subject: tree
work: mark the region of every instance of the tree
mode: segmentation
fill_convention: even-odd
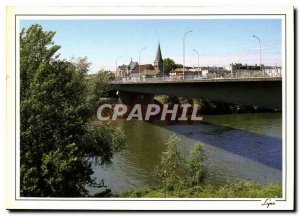
[[[83,74],[87,74],[88,70],[89,71],[91,64],[91,62],[89,62],[87,57],[81,58],[83,57],[77,57],[79,58],[72,57],[71,61],[75,68],[75,71]]]
[[[166,150],[162,153],[161,158],[160,164],[158,166],[157,173],[159,182],[164,184],[165,190],[165,194],[167,194],[167,191],[174,190],[178,185],[179,187],[182,183],[182,178],[184,171],[184,159],[182,156],[179,148],[180,140],[175,134],[173,134],[166,140],[165,147],[166,145]]]
[[[189,175],[189,179],[188,180],[191,185],[198,185],[204,178],[206,171],[204,164],[205,158],[204,152],[203,145],[199,143],[197,143],[192,149],[189,154],[187,160],[187,170]]]
[[[96,162],[100,164],[110,164],[113,153],[119,150],[124,138],[122,131],[114,130],[110,125],[95,123],[91,118],[90,105],[86,99],[88,94],[87,85],[84,79],[84,74],[76,70],[72,63],[57,58],[56,52],[60,48],[52,42],[55,32],[45,32],[40,25],[33,25],[27,30],[22,30],[20,38],[21,76],[21,90],[20,113],[21,119],[20,154],[21,158],[20,185],[21,196],[73,197],[88,196],[84,185],[95,182],[91,177],[92,171],[91,166],[92,162],[91,158],[97,158]]]
[[[30,82],[33,77],[35,72],[43,65],[49,64],[50,61],[58,58],[59,55],[55,53],[60,49],[60,46],[54,44],[52,40],[55,34],[54,32],[47,32],[43,31],[41,25],[32,25],[28,30],[22,29],[20,36],[20,56],[21,54],[20,63],[20,91],[21,101],[25,97],[29,88]]]
[[[165,74],[169,75],[169,74],[172,70],[176,69],[176,63],[174,62],[175,61],[169,58],[167,58],[163,60],[163,65]]]
[[[102,98],[106,98],[112,96],[111,93],[114,92],[113,89],[113,84],[110,83],[113,79],[112,74],[105,71],[98,71],[98,73],[96,74],[90,75],[91,79],[87,81],[88,83],[88,92],[89,90],[88,98],[91,108],[92,113],[96,113],[97,110],[100,105],[101,99]]]
[[[173,194],[179,191],[185,190],[190,187],[197,186],[202,182],[204,178],[206,173],[206,169],[204,165],[205,156],[204,152],[203,145],[197,142],[192,149],[187,157],[183,156],[180,150],[180,146],[179,145],[181,140],[174,134],[167,139],[165,144],[166,150],[162,153],[160,162],[156,170],[157,180],[157,188],[161,189],[164,188],[165,198],[168,192],[173,192]]]
[[[177,68],[183,68],[183,65],[181,64],[176,64],[175,66],[175,70]]]

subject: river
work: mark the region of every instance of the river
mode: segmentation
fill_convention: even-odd
[[[127,140],[126,149],[121,152],[114,155],[112,165],[107,167],[93,166],[94,175],[99,183],[103,179],[106,185],[115,193],[121,193],[139,187],[150,185],[153,181],[153,171],[159,162],[161,154],[165,150],[164,142],[172,133],[176,133],[180,137],[181,141],[180,147],[183,154],[187,154],[195,143],[199,142],[203,144],[206,157],[206,165],[208,169],[208,173],[207,182],[216,185],[220,185],[234,181],[250,181],[263,184],[269,182],[280,182],[282,177],[282,117],[281,113],[253,113],[249,114],[239,114],[211,115],[203,116],[203,121],[191,124],[187,123],[176,124],[155,122],[155,123],[133,120],[135,121],[127,121],[124,119],[119,119],[112,124],[119,127],[125,131]],[[99,191],[99,188],[87,187],[91,195]]]

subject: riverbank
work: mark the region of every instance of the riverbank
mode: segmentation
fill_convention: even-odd
[[[140,198],[267,198],[278,198],[282,197],[282,185],[279,183],[270,183],[263,185],[255,183],[247,182],[240,182],[236,183],[227,184],[221,187],[217,187],[210,185],[201,186],[197,186],[189,188],[178,188],[172,191],[165,193],[165,189],[163,187],[159,188],[138,188],[128,192],[118,195],[113,195],[117,197]]]

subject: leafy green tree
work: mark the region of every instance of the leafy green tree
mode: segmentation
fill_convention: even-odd
[[[203,146],[202,144],[198,143],[194,146],[187,157],[183,156],[180,150],[180,138],[174,134],[167,139],[165,144],[166,150],[162,153],[160,162],[156,170],[157,180],[157,184],[156,188],[161,189],[163,188],[165,196],[169,193],[173,194],[179,191],[183,191],[188,187],[198,186],[203,180],[206,174],[206,170],[204,164],[205,156]],[[180,196],[180,193],[175,196]]]
[[[159,164],[156,172],[157,172],[159,184],[162,184],[165,189],[165,194],[167,194],[167,191],[171,191],[175,189],[175,188],[179,186],[180,187],[183,183],[183,178],[182,178],[184,171],[184,159],[179,149],[180,139],[174,134],[167,139],[165,144],[166,148],[166,150],[162,153],[161,158],[161,160]]]
[[[41,171],[40,175],[46,180],[43,186],[43,193],[53,196],[64,197],[77,197],[82,195],[86,193],[85,189],[83,186],[89,182],[90,182],[90,176],[92,173],[89,162],[81,159],[86,156],[80,151],[78,146],[74,143],[61,147],[57,149],[43,154],[42,159],[41,167]],[[79,171],[81,172],[74,172]]]
[[[113,87],[111,83],[109,83],[111,80],[111,75],[102,71],[100,71],[93,77],[91,85],[92,93],[93,96],[97,98],[94,99],[98,99],[101,97],[108,97],[110,89],[111,91]]]
[[[203,145],[199,143],[197,143],[192,149],[189,154],[187,160],[187,169],[189,176],[188,180],[191,185],[199,185],[199,184],[204,178],[206,171],[204,163],[205,159],[204,148],[203,150]]]
[[[175,70],[177,68],[183,68],[183,65],[181,64],[176,64],[175,66]]]
[[[169,75],[169,74],[172,70],[176,69],[176,65],[175,61],[169,58],[167,58],[163,60],[163,65],[165,74]]]
[[[56,33],[51,31],[47,32],[43,31],[41,25],[34,25],[27,30],[23,29],[20,34],[20,56],[21,54],[20,63],[20,91],[21,101],[25,97],[29,89],[30,83],[35,73],[38,69],[44,65],[49,64],[53,60],[58,58],[60,56],[56,53],[61,47],[53,43],[52,39]]]
[[[110,125],[94,122],[91,116],[90,105],[87,99],[88,92],[83,73],[75,69],[73,64],[64,60],[59,60],[56,52],[60,48],[53,43],[54,32],[45,32],[40,25],[34,25],[26,30],[22,30],[20,38],[21,80],[20,122],[21,126],[20,143],[21,168],[20,175],[21,196],[52,197],[71,197],[88,196],[84,185],[95,182],[91,177],[92,171],[91,166],[93,162],[92,158],[97,158],[96,162],[100,164],[110,164],[113,153],[119,150],[124,138],[122,131],[114,130]]]
[[[111,82],[113,78],[110,73],[109,73],[105,71],[98,71],[98,73],[97,74],[89,75],[91,78],[87,80],[89,94],[88,95],[88,99],[91,106],[91,109],[92,113],[96,113],[97,109],[101,103],[101,99],[103,98],[107,98],[112,96],[111,93],[113,89],[113,85]]]
[[[79,73],[85,74],[89,71],[91,64],[91,62],[89,62],[87,57],[77,57],[79,58],[72,57],[71,62],[74,67],[75,67],[75,71]]]

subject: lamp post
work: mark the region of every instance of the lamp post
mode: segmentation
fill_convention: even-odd
[[[118,59],[119,59],[123,56],[118,56],[116,59],[116,74],[117,72]]]
[[[183,79],[185,79],[185,38],[187,35],[188,34],[194,31],[191,30],[189,31],[184,34],[183,41]]]
[[[194,53],[195,51],[198,57],[198,79],[200,77],[199,70],[199,52],[195,49],[193,49]]]
[[[257,39],[259,41],[260,49],[260,69],[263,73],[263,77],[264,76],[264,72],[262,70],[262,66],[261,53],[261,41],[259,37],[255,35],[252,36]]]
[[[147,47],[144,47],[140,50],[139,55],[139,78],[141,82],[141,66],[140,68],[141,63],[140,65],[141,60],[140,60],[141,58],[141,54],[143,50],[147,49]]]

